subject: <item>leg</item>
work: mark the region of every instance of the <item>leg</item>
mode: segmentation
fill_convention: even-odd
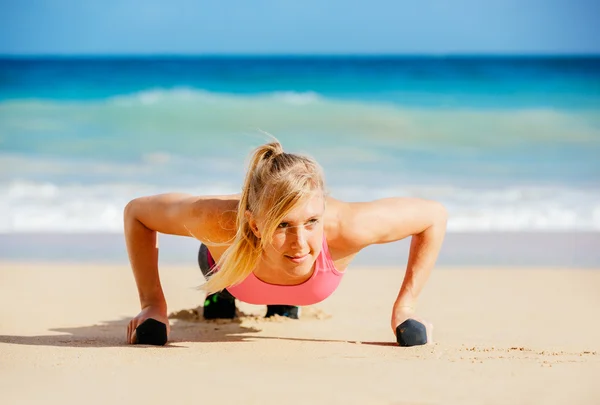
[[[203,306],[203,315],[205,319],[216,319],[220,318],[231,319],[235,318],[236,307],[235,304],[235,299],[225,288],[225,290],[207,296]],[[204,244],[201,244],[198,255],[198,260],[199,266],[205,278],[207,278],[212,266],[214,263],[207,248]]]

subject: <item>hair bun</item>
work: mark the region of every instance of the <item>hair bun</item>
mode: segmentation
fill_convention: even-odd
[[[273,142],[263,146],[266,150],[263,155],[263,159],[269,159],[274,158],[285,153],[284,152],[282,145],[278,142]]]

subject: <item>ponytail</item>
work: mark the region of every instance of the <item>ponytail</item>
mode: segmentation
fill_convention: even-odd
[[[257,202],[262,199],[258,195],[264,186],[261,175],[266,167],[276,157],[284,154],[281,144],[275,141],[258,147],[253,153],[245,179],[237,212],[236,223],[237,232],[232,244],[225,252],[212,270],[208,280],[202,288],[208,294],[215,293],[244,280],[256,267],[261,255],[262,250],[261,241],[253,232],[246,216],[246,210],[256,211]]]

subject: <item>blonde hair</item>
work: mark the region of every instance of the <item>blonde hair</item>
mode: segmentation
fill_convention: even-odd
[[[325,196],[324,178],[321,167],[312,159],[306,156],[284,152],[282,145],[276,140],[254,149],[245,179],[236,217],[236,235],[231,245],[225,252],[210,273],[207,282],[201,287],[208,295],[242,282],[256,267],[264,248],[270,243],[279,224],[286,215],[302,202],[319,190]],[[264,221],[264,228],[259,239],[253,232],[246,215],[247,210]]]

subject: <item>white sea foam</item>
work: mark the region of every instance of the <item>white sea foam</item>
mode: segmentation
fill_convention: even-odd
[[[332,192],[336,197],[356,200],[358,196],[367,196],[371,199],[389,196],[410,196],[435,199],[444,203],[450,214],[448,232],[473,231],[478,232],[501,231],[600,231],[600,191],[583,189],[530,187],[480,190],[442,186],[374,189],[356,186],[352,188],[332,188]],[[0,233],[31,232],[122,232],[122,214],[124,206],[132,198],[166,191],[163,187],[137,184],[63,185],[17,181],[0,186],[0,208],[4,214],[0,217]],[[183,192],[211,194],[231,193],[237,191],[233,185],[223,183],[182,189]]]

